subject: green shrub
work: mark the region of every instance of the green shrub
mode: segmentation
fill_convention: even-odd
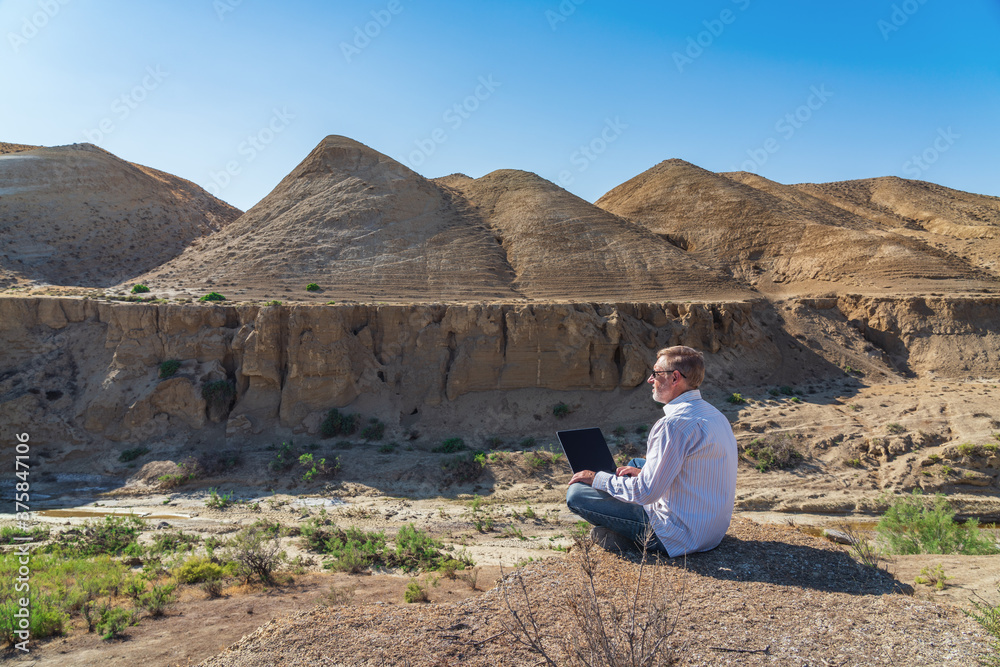
[[[124,463],[130,462],[150,452],[148,448],[140,446],[141,447],[132,448],[124,450],[121,453],[118,460]]]
[[[966,615],[977,621],[993,638],[991,642],[992,654],[980,659],[983,665],[991,667],[1000,667],[1000,604],[993,605],[981,597],[978,600],[974,599],[970,601],[976,611],[965,611]],[[1000,585],[997,590],[1000,592]]]
[[[27,529],[23,529],[18,527],[6,526],[0,528],[0,545],[15,544],[15,538],[29,538],[26,540],[18,540],[19,543],[26,541],[29,542],[37,542],[47,540],[50,535],[50,530],[48,526],[40,525]]]
[[[379,453],[386,454],[392,453],[398,446],[398,443],[394,442],[390,442],[392,443],[387,443],[380,446],[378,450]]]
[[[486,461],[485,453],[479,452],[471,452],[464,456],[457,456],[442,463],[442,470],[451,474],[452,481],[459,483],[467,483],[478,479],[482,474]]]
[[[235,395],[235,387],[227,380],[216,380],[203,385],[202,390],[202,396],[210,405],[222,410],[228,409]]]
[[[119,637],[123,634],[124,630],[137,623],[137,617],[134,611],[127,610],[121,607],[113,607],[105,606],[100,612],[94,627],[97,633],[106,641]]]
[[[206,501],[206,507],[215,509],[224,510],[234,504],[233,498],[234,492],[225,493],[225,492],[220,493],[214,488],[209,488],[209,497]]]
[[[211,292],[199,298],[199,302],[218,302],[225,301],[226,297],[216,292]]]
[[[948,554],[955,553],[975,555],[1000,554],[1000,549],[992,538],[979,530],[977,520],[971,519],[963,525],[954,521],[954,511],[943,494],[937,494],[931,499],[925,498],[918,488],[908,496],[903,496],[894,502],[879,521],[875,531],[890,553],[905,555],[925,553],[932,554]]]
[[[149,287],[143,284],[135,284],[131,290],[131,294],[149,293],[150,291]]]
[[[189,534],[182,531],[156,531],[153,535],[153,542],[149,549],[151,554],[175,553],[182,551],[191,552],[201,541],[201,537],[196,534]]]
[[[465,445],[463,439],[455,437],[444,440],[438,447],[433,448],[431,451],[434,453],[444,453],[448,454],[452,453],[456,453],[465,449]]]
[[[312,481],[319,476],[333,475],[340,470],[341,464],[338,456],[331,465],[327,465],[327,461],[324,457],[316,461],[311,453],[303,454],[299,457],[299,464],[307,470],[303,475],[302,480],[307,483]]]
[[[338,409],[334,408],[329,411],[326,417],[320,426],[321,434],[325,437],[332,437],[338,435],[353,435],[357,430],[359,425],[360,417],[356,414],[341,414]]]
[[[361,436],[365,441],[380,440],[384,437],[385,426],[382,422],[375,418],[371,418],[367,426],[361,431]]]
[[[174,572],[174,576],[183,584],[199,584],[205,581],[215,581],[219,579],[223,579],[232,574],[233,564],[229,563],[225,566],[203,556],[193,556],[182,563]]]
[[[175,359],[171,359],[162,362],[159,366],[159,378],[164,379],[171,377],[181,368],[181,362]]]
[[[426,589],[417,582],[415,581],[410,581],[404,593],[404,599],[406,603],[426,602],[429,600]]]
[[[752,460],[755,468],[762,473],[774,469],[784,469],[794,467],[803,457],[793,446],[791,438],[786,435],[756,438],[746,445],[743,453]]]
[[[726,400],[732,404],[742,404],[746,403],[746,399],[739,393],[731,393]]]
[[[29,596],[30,602],[30,613],[27,629],[31,639],[35,640],[64,634],[65,629],[69,622],[69,615],[59,608],[57,596],[47,595],[41,595],[33,588]],[[22,640],[14,632],[25,629],[20,626],[20,618],[14,614],[20,611],[19,600],[22,595],[14,596],[12,591],[12,596],[0,601],[0,639],[12,645]]]
[[[162,475],[157,478],[163,488],[170,489],[176,487],[199,478],[203,471],[199,461],[191,455],[177,465],[177,473]]]
[[[139,606],[147,610],[152,617],[157,617],[162,616],[167,607],[172,604],[178,599],[175,593],[176,586],[172,584],[169,585],[153,586],[149,591],[141,595],[138,600]]]
[[[285,561],[285,554],[280,549],[280,543],[278,537],[270,533],[261,526],[254,524],[239,531],[226,545],[230,558],[235,564],[235,574],[248,583],[256,577],[265,583],[271,583],[273,579],[273,572]]]
[[[298,459],[295,455],[294,451],[295,449],[294,442],[282,442],[277,451],[276,455],[268,464],[268,468],[273,471],[278,472],[286,471],[292,467]]]
[[[957,446],[957,450],[959,454],[965,457],[971,457],[976,456],[979,452],[979,448],[977,445],[970,443],[964,443]]]
[[[306,290],[312,292],[317,292],[321,289],[319,285],[315,283],[310,283],[306,286]]]
[[[90,557],[104,554],[114,556],[122,555],[130,551],[130,548],[138,547],[138,536],[145,527],[145,522],[137,516],[130,514],[118,516],[107,516],[100,520],[87,521],[80,529],[65,531],[58,536],[58,543],[64,550],[77,556]]]
[[[562,402],[560,402],[553,407],[552,412],[553,416],[557,418],[562,418],[566,416],[570,413],[570,409],[568,405]]]

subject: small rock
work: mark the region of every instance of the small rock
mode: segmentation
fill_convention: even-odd
[[[842,531],[828,528],[823,530],[823,536],[827,539],[833,542],[846,545],[855,545],[855,540],[851,538],[848,534]]]

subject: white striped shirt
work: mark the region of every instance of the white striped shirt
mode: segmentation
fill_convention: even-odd
[[[712,549],[720,543],[730,524],[734,505],[738,455],[736,439],[726,416],[701,398],[700,390],[689,390],[663,407],[664,415],[654,426],[648,435],[646,461],[637,477],[617,476],[604,472],[597,472],[592,486],[623,501],[643,505],[658,537],[671,557]]]

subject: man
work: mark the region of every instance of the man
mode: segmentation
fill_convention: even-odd
[[[647,458],[631,460],[612,475],[606,472],[580,471],[572,477],[566,496],[569,509],[596,526],[591,533],[604,546],[620,546],[625,539],[640,545],[650,524],[656,536],[646,548],[666,552],[671,557],[712,549],[720,543],[730,524],[734,504],[738,454],[736,440],[728,420],[715,408],[703,400],[698,389],[704,378],[704,359],[701,353],[689,347],[676,346],[660,350],[648,383],[652,385],[652,399],[663,404],[664,416],[652,428],[647,439]]]

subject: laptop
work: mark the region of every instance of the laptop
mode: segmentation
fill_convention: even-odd
[[[618,468],[600,428],[593,427],[580,429],[558,431],[557,435],[564,453],[574,474],[583,470],[604,471],[613,475]]]

